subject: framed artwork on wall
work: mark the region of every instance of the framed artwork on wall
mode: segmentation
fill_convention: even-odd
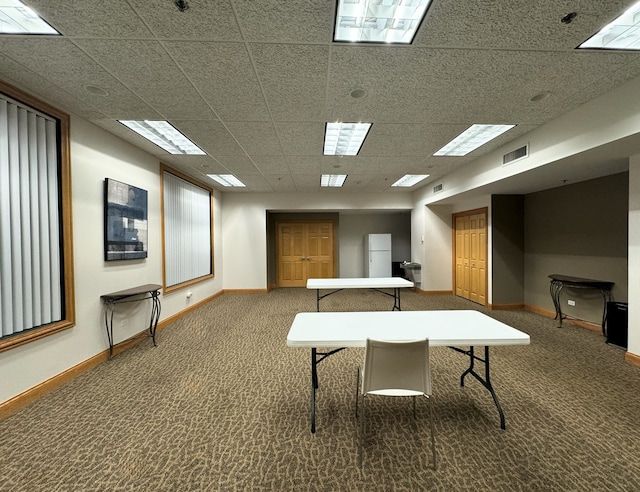
[[[148,236],[147,205],[147,191],[109,178],[105,178],[104,233],[104,261],[139,259],[147,257]]]

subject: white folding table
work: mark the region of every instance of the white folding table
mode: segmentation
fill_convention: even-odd
[[[316,414],[315,405],[318,382],[317,366],[325,358],[348,347],[365,347],[367,338],[391,341],[405,341],[428,338],[431,346],[447,346],[469,357],[469,367],[462,373],[460,383],[464,387],[464,379],[469,374],[479,381],[491,394],[499,414],[501,427],[505,429],[505,417],[499,401],[491,383],[489,351],[489,346],[526,345],[530,343],[529,335],[477,311],[467,310],[445,310],[441,311],[327,312],[297,313],[287,336],[288,347],[311,348],[311,433],[316,431],[315,418]],[[475,361],[484,363],[484,376],[479,375],[475,370]],[[473,349],[477,346],[484,346],[484,358],[478,357]],[[464,350],[458,346],[470,347]],[[325,350],[320,352],[318,348]]]
[[[401,310],[400,299],[400,289],[413,287],[415,283],[400,277],[385,277],[383,278],[312,278],[307,280],[307,289],[315,289],[317,292],[317,311],[320,312],[320,300],[330,295],[345,289],[371,289],[394,298],[394,305],[392,310]],[[393,293],[386,292],[380,289],[393,289]],[[320,293],[321,290],[332,290],[322,295]]]

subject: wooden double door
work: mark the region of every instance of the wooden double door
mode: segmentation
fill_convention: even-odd
[[[335,278],[335,263],[334,222],[283,222],[277,224],[277,283],[279,287],[304,287],[308,278]]]
[[[457,295],[481,304],[486,305],[487,299],[487,209],[482,209],[462,213],[454,214],[455,236],[455,291]]]

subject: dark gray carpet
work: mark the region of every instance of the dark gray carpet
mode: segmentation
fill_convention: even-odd
[[[356,368],[362,358],[362,349],[348,349],[330,357],[319,365],[318,430],[315,436],[309,432],[310,351],[286,347],[286,335],[296,312],[315,310],[315,293],[304,289],[279,289],[266,294],[225,294],[160,332],[157,349],[147,340],[58,389],[0,423],[0,491],[87,491],[378,490],[583,491],[640,490],[640,370],[624,363],[624,351],[605,345],[602,335],[568,325],[558,330],[554,321],[528,312],[487,312],[492,316],[530,334],[532,345],[492,349],[492,379],[506,415],[507,431],[502,431],[489,393],[477,382],[470,379],[462,389],[458,378],[466,366],[464,357],[446,348],[432,349],[438,470],[431,470],[426,404],[419,408],[418,421],[414,423],[409,402],[386,398],[372,401],[363,468],[357,466],[357,425],[352,411]],[[393,300],[374,291],[342,291],[323,300],[322,310],[388,310]],[[402,309],[484,309],[460,298],[403,292]]]

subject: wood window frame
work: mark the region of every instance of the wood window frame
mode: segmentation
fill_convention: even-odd
[[[184,174],[165,164],[161,163],[160,168],[161,190],[161,221],[162,243],[162,263],[163,285],[163,292],[168,293],[214,278],[215,271],[214,260],[214,203],[213,188],[206,185],[185,174]],[[210,211],[210,220],[209,231],[211,256],[210,261],[211,268],[208,274],[181,282],[167,287],[166,272],[165,224],[165,216],[164,212],[165,206],[165,199],[164,178],[165,172],[184,180],[204,190],[209,193]]]
[[[56,120],[57,124],[58,164],[58,182],[60,189],[60,198],[59,205],[61,253],[63,284],[62,289],[64,297],[63,304],[63,315],[62,320],[37,327],[30,328],[23,332],[0,339],[0,352],[8,350],[44,338],[75,326],[75,300],[73,258],[72,209],[72,197],[70,151],[70,119],[69,115],[13,86],[0,81],[0,92],[20,103],[30,107]]]

